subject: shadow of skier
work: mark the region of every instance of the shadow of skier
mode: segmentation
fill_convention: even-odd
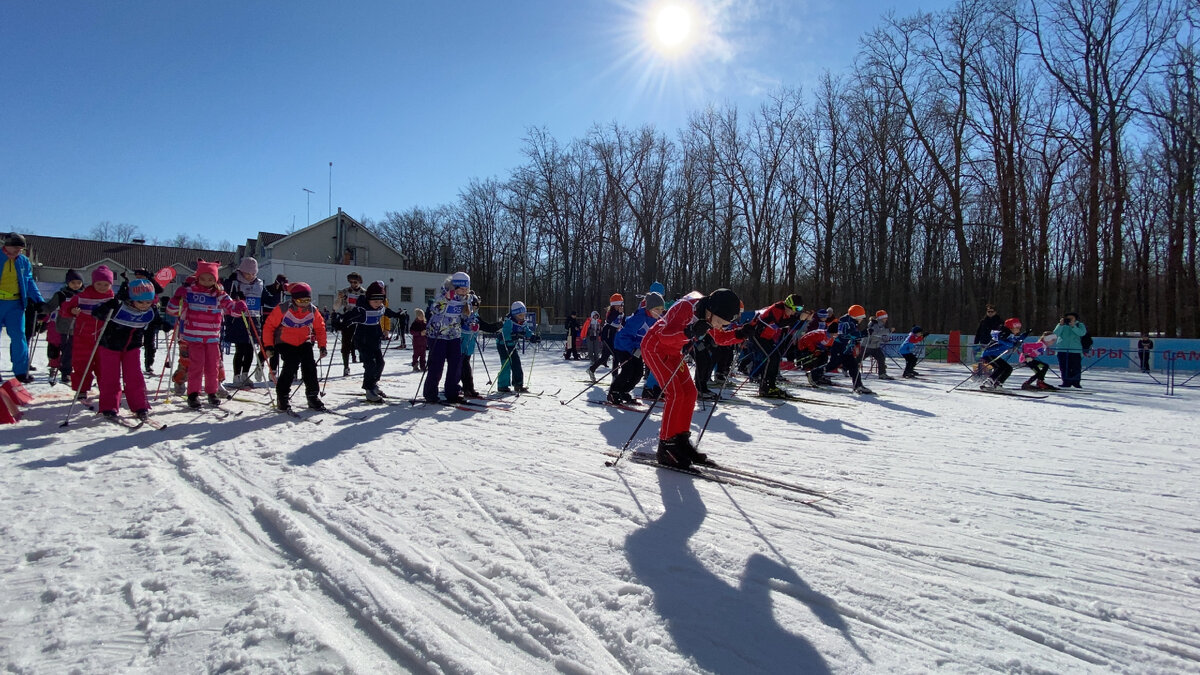
[[[706,519],[707,511],[691,478],[660,469],[659,481],[665,514],[626,538],[626,556],[637,579],[652,589],[656,609],[666,623],[680,653],[692,657],[701,669],[719,673],[776,672],[830,673],[828,663],[807,639],[783,629],[775,620],[772,609],[772,580],[794,585],[803,584],[794,572],[758,553],[750,557],[739,587],[733,587],[707,569],[689,550],[688,541]]]

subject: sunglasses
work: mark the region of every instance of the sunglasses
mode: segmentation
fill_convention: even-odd
[[[292,301],[297,304],[311,304],[312,300],[309,298],[299,298]]]

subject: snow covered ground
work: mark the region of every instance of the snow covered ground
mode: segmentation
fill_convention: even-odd
[[[802,404],[719,406],[701,445],[715,460],[834,494],[809,506],[782,493],[714,483],[632,462],[603,466],[641,419],[638,413],[565,399],[582,389],[583,365],[543,353],[532,366],[532,396],[486,412],[357,404],[355,378],[331,378],[327,402],[361,420],[327,415],[300,422],[253,403],[230,402],[242,415],[225,421],[170,405],[155,410],[168,429],[127,432],[84,411],[64,430],[65,387],[37,384],[24,423],[0,428],[0,662],[8,672],[600,672],[1200,672],[1200,453],[1194,389],[1169,398],[1134,374],[1104,375],[1118,382],[1083,381],[1089,393],[1028,400],[945,391],[965,374],[961,366],[927,364],[925,381],[868,382],[883,396],[863,399],[840,391],[798,393],[849,407]],[[394,395],[410,397],[420,376],[407,367],[408,352],[391,353],[383,386]],[[657,415],[638,434],[636,449],[653,448]]]

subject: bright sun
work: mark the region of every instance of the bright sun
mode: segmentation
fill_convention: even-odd
[[[679,5],[667,5],[658,11],[654,19],[654,35],[660,47],[668,51],[677,50],[687,41],[692,29],[692,18],[690,12],[685,8]]]

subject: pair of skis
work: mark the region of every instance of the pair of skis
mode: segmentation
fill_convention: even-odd
[[[654,454],[642,452],[626,453],[630,460],[636,463],[685,474],[707,481],[742,488],[809,506],[828,500],[838,502],[835,495],[842,490],[823,491],[745,470],[718,464],[710,460],[703,464],[694,464],[686,468],[660,464]],[[606,455],[617,457],[618,453],[614,451],[605,451]]]

